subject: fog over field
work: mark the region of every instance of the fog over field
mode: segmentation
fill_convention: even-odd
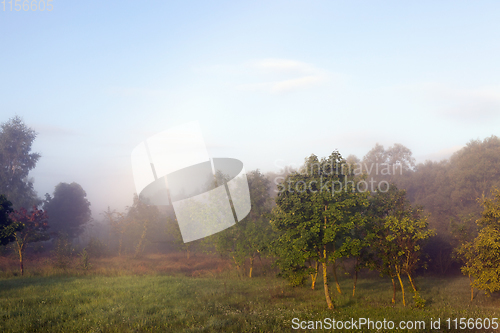
[[[355,314],[381,316],[392,306],[397,308],[399,318],[415,318],[429,308],[434,316],[481,315],[498,316],[499,267],[500,229],[500,59],[500,3],[496,1],[219,1],[103,1],[15,0],[0,2],[0,295],[15,301],[0,306],[8,314],[10,331],[133,330],[182,330],[184,321],[206,332],[257,327],[288,331],[294,313],[278,310],[287,306],[316,319],[336,308],[347,321],[351,306]],[[216,290],[193,302],[154,306],[155,288],[147,289],[149,301],[114,314],[111,309],[144,287],[135,277],[144,275],[173,299],[193,299],[202,286]],[[66,314],[56,304],[87,304],[92,326],[76,321],[60,324],[39,306],[53,280],[62,283],[53,293],[72,293],[74,300],[51,299],[60,321]],[[85,292],[92,284],[75,285],[58,279],[118,279],[122,277],[134,292],[124,293],[109,286],[98,290],[93,304]],[[34,288],[31,314],[22,306],[25,282]],[[456,298],[441,298],[434,285],[457,294]],[[160,287],[163,275],[171,275],[175,288]],[[191,291],[181,291],[183,278],[194,278]],[[265,298],[265,306],[246,305],[243,294],[248,293],[255,304]],[[188,316],[168,326],[162,318],[179,318],[181,312]],[[452,304],[477,301],[475,308]],[[251,317],[268,311],[273,319]],[[348,172],[331,172],[340,166],[348,166]],[[105,304],[107,292],[116,303]],[[109,306],[103,314],[92,311]],[[185,312],[192,306],[201,312]],[[413,304],[415,315],[405,306]]]
[[[213,157],[233,157],[242,160],[249,170],[277,171],[276,164],[300,164],[308,154],[325,156],[335,149],[346,155],[364,156],[377,142],[386,146],[399,142],[411,149],[418,161],[445,158],[472,139],[483,139],[498,132],[500,97],[498,54],[498,4],[490,1],[475,3],[466,2],[374,3],[273,1],[264,3],[228,2],[122,2],[118,1],[74,3],[55,1],[52,11],[19,11],[1,8],[0,28],[6,32],[0,38],[2,72],[0,78],[0,112],[3,121],[17,114],[39,133],[32,149],[43,156],[32,173],[38,194],[51,193],[59,181],[80,183],[88,193],[94,217],[109,205],[120,209],[131,203],[134,186],[131,174],[130,153],[135,146],[149,136],[188,121],[199,121],[210,153]]]

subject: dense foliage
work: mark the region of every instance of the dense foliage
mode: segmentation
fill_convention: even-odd
[[[31,147],[36,137],[36,132],[32,129],[26,126],[20,117],[16,116],[8,121],[0,125],[0,193],[6,196],[12,202],[15,209],[22,207],[29,207],[40,202],[33,188],[33,180],[28,178],[28,174],[35,166],[40,157],[40,154],[31,152]]]
[[[4,195],[0,195],[0,245],[5,245],[15,240],[15,232],[22,230],[22,225],[19,224],[12,220],[10,215],[13,210],[11,202],[7,200],[7,199]]]
[[[86,193],[79,184],[74,182],[70,184],[64,183],[59,183],[55,188],[53,196],[46,194],[46,198],[43,206],[49,217],[49,224],[51,228],[51,232],[58,235],[64,234],[71,239],[80,235],[83,231],[86,224],[90,221],[91,217],[90,203],[86,197]]]
[[[494,189],[491,193],[491,198],[482,197],[480,201],[483,208],[482,216],[477,221],[479,231],[476,237],[470,241],[464,241],[457,250],[458,254],[463,261],[462,272],[471,278],[471,288],[475,288],[491,293],[496,291],[500,291],[500,189]],[[473,289],[470,297],[473,298]]]

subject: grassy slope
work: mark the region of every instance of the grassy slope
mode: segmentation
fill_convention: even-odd
[[[351,318],[365,317],[374,320],[425,320],[427,325],[431,318],[441,317],[444,329],[444,319],[448,317],[500,317],[500,297],[479,295],[473,303],[469,302],[468,278],[438,279],[428,278],[418,280],[422,295],[427,301],[426,309],[402,308],[398,292],[398,304],[392,307],[390,300],[392,295],[390,282],[386,279],[363,279],[358,282],[357,296],[353,298],[346,295],[351,293],[351,280],[342,280],[343,295],[335,294],[336,311],[327,311],[321,281],[318,281],[318,289],[312,292],[308,287],[290,288],[280,279],[269,278],[240,279],[222,275],[217,277],[205,278],[154,275],[104,276],[97,275],[76,277],[60,276],[44,277],[12,278],[0,280],[0,331],[11,332],[33,331],[52,332],[71,332],[75,331],[96,332],[140,332],[147,331],[170,332],[290,332],[294,316],[304,320],[320,320],[327,317],[346,320]],[[411,294],[407,293],[407,303],[412,304]]]

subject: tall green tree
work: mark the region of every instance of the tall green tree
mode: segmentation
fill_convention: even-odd
[[[37,196],[33,186],[33,180],[28,178],[29,173],[35,166],[40,157],[40,154],[31,152],[32,144],[36,137],[36,132],[32,129],[25,125],[20,116],[15,116],[8,121],[0,125],[0,194],[6,195],[13,204],[14,209],[22,207],[30,207],[34,204],[39,204],[40,200]]]
[[[90,203],[86,197],[86,193],[79,184],[74,182],[70,184],[66,183],[60,183],[56,186],[52,197],[46,193],[46,199],[43,206],[49,217],[49,225],[52,232],[60,235],[64,234],[71,239],[80,235],[83,231],[86,224],[90,221],[91,217]]]
[[[0,195],[0,245],[6,245],[11,242],[15,240],[16,231],[17,232],[22,230],[23,226],[12,219],[10,215],[13,211],[12,204],[4,195]]]
[[[328,262],[333,262],[335,272],[335,261],[345,253],[345,248],[350,246],[351,232],[356,225],[360,226],[364,224],[367,218],[365,211],[368,204],[367,198],[368,192],[361,190],[357,179],[349,168],[345,168],[346,162],[339,153],[335,151],[327,158],[320,159],[313,155],[306,159],[302,168],[297,172],[287,176],[276,199],[276,206],[273,210],[271,223],[278,233],[278,237],[274,242],[274,246],[280,256],[279,264],[283,267],[289,264],[296,268],[305,267],[306,260],[312,260],[321,263],[325,298],[329,309],[334,309],[334,304],[331,299],[328,282],[329,278],[327,268]],[[280,251],[281,246],[290,251]]]

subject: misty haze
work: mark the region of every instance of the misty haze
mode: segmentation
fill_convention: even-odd
[[[344,2],[340,1],[194,2],[61,2],[54,0],[0,2],[0,208],[0,331],[5,332],[298,332],[321,331],[356,332],[500,332],[500,93],[499,4],[495,2]]]

